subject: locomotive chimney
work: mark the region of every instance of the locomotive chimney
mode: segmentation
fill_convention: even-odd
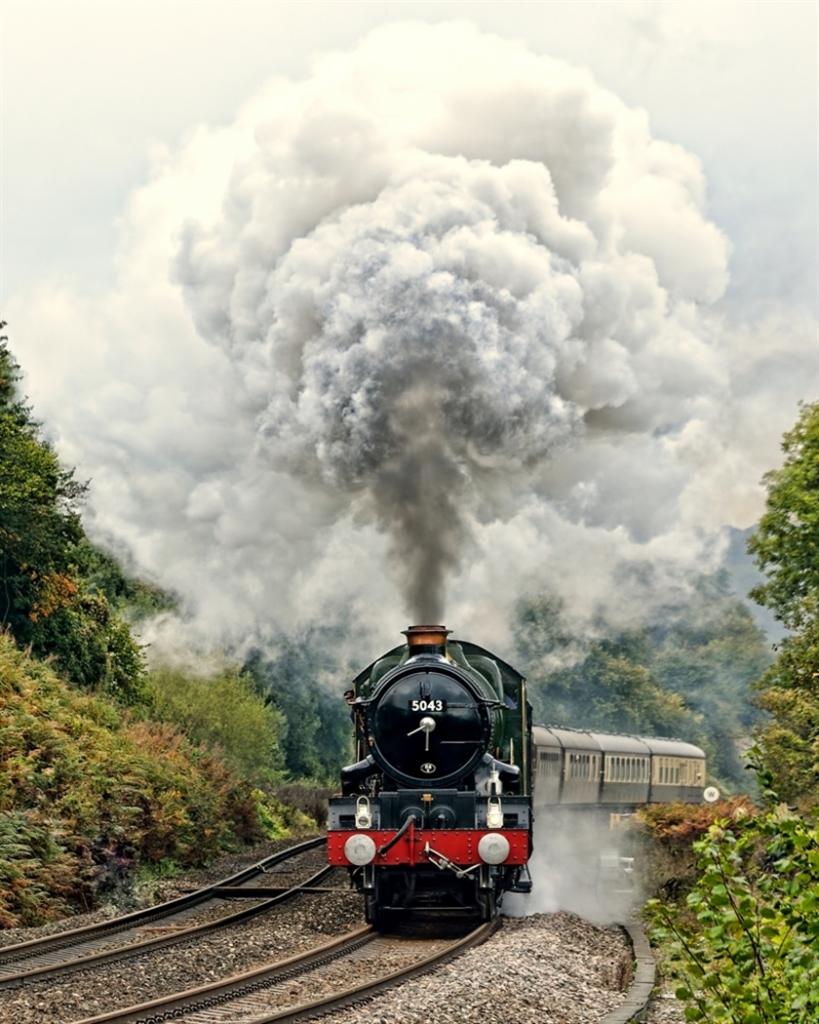
[[[446,655],[447,636],[451,632],[441,625],[415,625],[407,628],[403,633],[406,637],[411,656],[422,654],[435,654]]]

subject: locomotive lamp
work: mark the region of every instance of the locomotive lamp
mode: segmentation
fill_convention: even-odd
[[[355,823],[357,829],[368,829],[372,827],[372,816],[369,798],[365,796],[359,796],[356,802]]]
[[[481,838],[478,844],[478,853],[482,861],[487,864],[492,865],[498,865],[503,863],[509,855],[510,851],[510,844],[508,840],[504,835],[497,833],[488,833]]]
[[[376,844],[370,836],[363,834],[356,834],[349,837],[344,844],[344,855],[351,864],[358,866],[364,866],[368,864],[375,858],[376,852]]]
[[[503,810],[500,795],[502,791],[502,787],[500,779],[500,775],[494,763],[489,774],[486,824],[489,829],[498,829],[503,827]]]

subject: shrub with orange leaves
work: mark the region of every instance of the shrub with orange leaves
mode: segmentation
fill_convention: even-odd
[[[271,835],[286,835],[288,820],[280,805],[261,794],[210,751],[193,743],[171,725],[133,720],[108,697],[86,695],[64,682],[51,666],[21,653],[8,635],[0,635],[0,927],[34,923],[93,904],[100,893],[126,882],[135,866],[169,860],[179,865],[201,864],[220,852]]]

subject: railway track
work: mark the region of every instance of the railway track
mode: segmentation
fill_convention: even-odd
[[[161,948],[249,919],[290,898],[305,889],[317,886],[333,869],[326,866],[296,884],[276,887],[275,895],[265,897],[263,889],[255,885],[275,868],[325,843],[324,836],[301,843],[272,855],[225,879],[167,902],[100,923],[0,948],[0,990],[16,987],[28,982]],[[227,899],[232,895],[241,895],[244,888],[254,890],[253,902],[238,911],[212,916],[230,905],[221,890],[228,890]],[[211,917],[207,920],[195,920],[202,917]]]
[[[432,969],[487,939],[501,924],[500,918],[455,938],[415,938],[381,935],[369,926],[364,926],[304,953],[180,993],[120,1010],[84,1019],[74,1024],[158,1024],[180,1020],[190,1024],[281,1024],[298,1021],[367,999],[384,990]],[[362,975],[361,980],[350,983],[357,973]]]

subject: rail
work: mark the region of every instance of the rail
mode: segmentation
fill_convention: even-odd
[[[379,993],[443,963],[487,939],[501,924],[501,919],[480,925],[463,937],[445,942],[443,947],[398,969],[387,971],[359,984],[331,992],[323,996],[270,1012],[270,1003],[277,997],[266,990],[283,982],[346,957],[354,957],[362,948],[371,944],[401,941],[380,935],[369,926],[364,926],[305,953],[190,990],[117,1011],[83,1019],[74,1024],[164,1024],[170,1020],[199,1024],[206,1021],[230,1024],[239,1018],[257,1024],[284,1024],[366,1000]]]
[[[28,981],[135,955],[177,943],[186,939],[246,920],[322,881],[333,869],[326,866],[309,878],[241,911],[207,922],[174,929],[164,934],[142,939],[143,929],[158,922],[180,922],[205,909],[210,902],[221,902],[220,889],[237,889],[273,867],[321,845],[326,841],[323,836],[280,851],[227,878],[167,902],[103,922],[0,948],[0,989],[18,986]],[[118,945],[110,945],[111,940],[119,940]],[[138,941],[122,942],[130,938]]]

